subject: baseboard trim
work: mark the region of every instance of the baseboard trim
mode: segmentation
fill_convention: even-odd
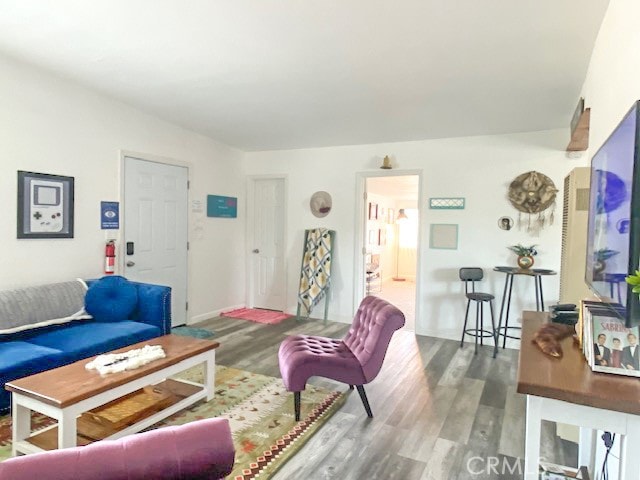
[[[188,321],[187,320],[187,325],[190,325],[215,318],[221,315],[222,312],[226,312],[237,309],[241,308],[245,308],[244,304],[235,305],[226,307],[190,317]]]

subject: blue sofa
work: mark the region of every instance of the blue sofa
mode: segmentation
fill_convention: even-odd
[[[163,286],[131,282],[120,276],[111,276],[85,283],[80,281],[81,289],[73,282],[45,285],[9,291],[0,292],[0,407],[0,411],[6,411],[10,406],[10,393],[3,388],[6,382],[71,363],[92,356],[170,333],[171,325],[171,288]]]

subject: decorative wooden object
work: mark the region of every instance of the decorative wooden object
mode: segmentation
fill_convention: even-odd
[[[589,143],[590,110],[590,108],[586,108],[582,113],[579,119],[576,127],[571,136],[571,140],[566,148],[567,151],[584,151],[588,149]]]

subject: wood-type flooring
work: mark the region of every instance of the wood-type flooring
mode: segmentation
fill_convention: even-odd
[[[492,358],[492,348],[485,346],[474,356],[472,343],[461,349],[456,341],[415,335],[405,330],[394,335],[382,369],[377,378],[365,387],[374,415],[373,420],[367,417],[357,392],[353,391],[344,405],[273,478],[277,480],[306,479],[395,479],[405,480],[521,479],[524,463],[525,397],[516,393],[518,351],[500,349],[497,359]],[[193,326],[214,330],[221,345],[216,351],[216,363],[276,377],[280,376],[277,357],[279,345],[286,335],[301,333],[340,338],[348,331],[349,325],[318,320],[296,321],[294,317],[276,325],[264,325],[240,320],[218,317]],[[574,445],[555,436],[555,424],[548,423],[543,430],[542,456],[555,463],[575,464],[577,452]],[[346,391],[347,385],[314,377],[310,383]]]

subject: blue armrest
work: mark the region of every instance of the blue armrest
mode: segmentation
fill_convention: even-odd
[[[171,333],[171,288],[167,286],[158,285],[132,281],[128,280],[132,285],[136,286],[138,295],[138,302],[132,316],[131,320],[137,321],[158,327],[163,335]],[[97,280],[94,279],[85,281],[89,287]]]
[[[138,288],[138,303],[133,315],[133,320],[159,327],[163,335],[171,334],[171,287],[165,286],[135,282],[130,282]]]

